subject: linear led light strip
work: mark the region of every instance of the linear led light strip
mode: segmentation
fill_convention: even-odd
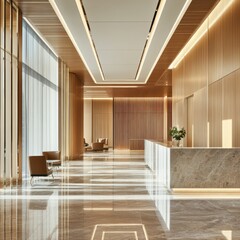
[[[151,32],[148,39],[146,47],[144,51],[143,56],[141,61],[140,66],[138,70],[137,77],[136,75],[136,80],[140,79],[139,78],[140,72],[142,71],[143,63],[145,62],[146,56],[152,41],[154,35],[160,18],[162,14],[163,9],[166,3],[166,0],[162,0],[160,3],[160,5],[157,13],[156,18],[153,24]]]
[[[76,4],[77,4],[78,10],[80,14],[80,16],[81,18],[86,32],[92,49],[94,54],[95,59],[97,63],[103,82],[105,80],[104,77],[101,66],[100,65],[99,60],[97,55],[96,50],[93,43],[88,27],[85,16],[83,10],[80,0],[75,0]]]
[[[210,29],[223,14],[233,2],[235,0],[221,0],[215,8],[208,17],[199,28],[191,38],[185,46],[177,56],[174,60],[169,67],[169,69],[172,69],[177,67],[178,65],[182,60],[189,52],[199,41],[205,34],[208,30],[208,24],[209,22],[209,27]]]
[[[74,38],[65,21],[62,15],[55,2],[55,0],[49,0],[49,1],[58,17],[67,33],[71,40],[74,46],[81,58],[84,64],[88,71],[95,83],[97,83],[97,82],[93,75],[80,50]],[[91,40],[90,43],[92,48],[93,48],[94,56],[95,54],[95,50],[93,47],[93,44]],[[102,79],[103,78],[103,74],[102,74],[100,66],[99,67],[101,75]],[[85,24],[86,24],[83,20],[84,26],[86,28]],[[89,35],[88,34],[88,38],[90,34],[86,31]],[[97,63],[98,64],[99,64],[98,60]],[[95,56],[96,58],[97,60],[97,57]],[[80,14],[81,16],[81,13]]]
[[[179,15],[176,21],[164,43],[151,69],[144,83],[148,83],[147,82],[152,72],[161,56],[167,45],[169,41],[176,29],[180,22],[182,18],[189,6],[192,1],[193,0],[187,0]],[[160,5],[159,11],[163,11],[162,10]],[[160,18],[161,14],[158,16],[156,17]],[[167,0],[164,0],[164,6],[166,1]],[[159,20],[160,19],[157,19],[157,23]],[[145,60],[144,58],[143,61]],[[163,9],[163,6],[162,7]]]
[[[84,89],[91,88],[105,88],[103,89],[108,88],[137,88],[140,86],[84,86]],[[141,85],[140,87],[142,87]]]

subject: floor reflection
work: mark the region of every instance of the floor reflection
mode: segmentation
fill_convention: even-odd
[[[112,240],[151,240],[180,239],[184,240],[197,239],[201,240],[208,239],[216,239],[231,240],[240,239],[240,196],[236,194],[231,196],[221,195],[170,195],[155,178],[152,173],[145,165],[142,153],[136,154],[110,152],[111,153],[96,154],[90,153],[85,156],[84,161],[74,161],[65,163],[60,171],[55,172],[55,180],[47,179],[38,179],[32,187],[27,180],[21,187],[8,188],[0,190],[0,239],[38,239],[51,239]]]

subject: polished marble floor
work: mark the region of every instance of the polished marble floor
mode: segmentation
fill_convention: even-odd
[[[54,173],[56,179],[46,178],[36,179],[32,187],[27,180],[22,186],[3,189],[0,189],[0,239],[45,240],[55,239],[98,240],[164,240],[168,239],[175,240],[189,240],[193,239],[202,240],[234,240],[240,239],[240,194],[183,194],[173,195],[167,192],[161,184],[155,181],[155,177],[145,164],[142,152],[119,152],[91,153],[86,153],[83,161],[67,161],[59,171]]]

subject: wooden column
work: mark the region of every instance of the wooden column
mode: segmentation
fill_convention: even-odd
[[[77,78],[75,74],[71,73],[69,75],[69,130],[69,159],[72,160],[77,160],[81,159],[83,152],[84,147],[83,146],[83,85],[81,81]]]
[[[18,161],[18,182],[21,183],[22,179],[22,14],[20,10],[18,12]]]

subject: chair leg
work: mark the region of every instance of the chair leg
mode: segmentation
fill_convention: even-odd
[[[52,177],[54,180],[54,176],[52,172]]]
[[[30,182],[31,186],[32,186],[33,177],[32,175]]]

